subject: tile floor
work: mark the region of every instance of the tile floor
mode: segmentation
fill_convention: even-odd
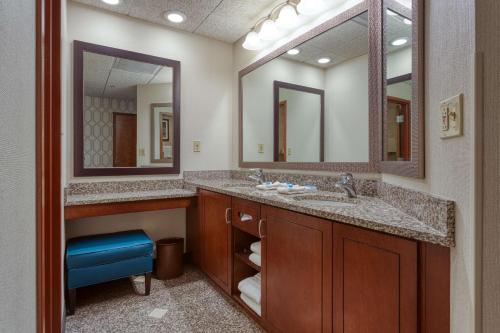
[[[113,332],[167,332],[172,333],[183,332],[262,332],[261,328],[245,315],[230,298],[220,293],[207,279],[201,272],[192,267],[186,267],[184,275],[176,279],[164,281],[152,279],[151,296],[142,296],[144,285],[140,278],[133,282],[129,278],[104,284],[78,289],[77,294],[77,306],[75,315],[66,317],[66,332],[90,333]]]

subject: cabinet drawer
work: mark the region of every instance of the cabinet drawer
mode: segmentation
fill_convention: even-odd
[[[231,221],[233,226],[237,228],[253,235],[259,237],[260,204],[259,203],[237,198],[233,198],[232,205],[232,212]]]

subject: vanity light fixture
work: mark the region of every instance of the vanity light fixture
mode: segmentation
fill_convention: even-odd
[[[331,59],[327,57],[324,57],[317,60],[317,62],[321,64],[326,64],[332,61],[331,60]]]
[[[404,18],[403,21],[404,24],[408,25],[412,25],[412,21],[406,18]]]
[[[103,2],[110,5],[118,5],[120,2],[120,0],[102,0],[102,2]]]
[[[322,0],[302,0],[297,4],[297,9],[300,14],[309,15],[313,15],[318,13],[323,9],[324,5],[324,1]]]
[[[245,40],[242,45],[244,49],[251,50],[260,50],[262,47],[262,43],[260,38],[256,31],[250,31],[246,36]]]
[[[186,16],[181,12],[177,11],[168,11],[164,13],[164,17],[169,21],[176,24],[181,23],[186,20]]]
[[[279,38],[280,34],[281,34],[275,23],[276,22],[269,18],[262,23],[259,33],[259,36],[261,40],[266,41],[271,41],[276,39]]]
[[[391,45],[395,46],[399,46],[404,45],[408,42],[408,39],[406,38],[400,38],[393,40],[391,43]]]
[[[288,3],[287,2],[280,10],[278,17],[276,21],[276,24],[278,27],[286,29],[294,27],[297,24],[298,20],[298,15],[295,7]]]
[[[292,55],[296,55],[300,53],[300,49],[296,48],[292,49],[291,49],[287,51],[287,54]]]

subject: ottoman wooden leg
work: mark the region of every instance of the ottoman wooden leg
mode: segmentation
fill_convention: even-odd
[[[150,295],[151,281],[151,279],[152,273],[146,273],[145,276],[145,296]]]
[[[68,289],[68,298],[67,311],[67,315],[72,315],[75,313],[76,301],[76,288],[74,289]]]

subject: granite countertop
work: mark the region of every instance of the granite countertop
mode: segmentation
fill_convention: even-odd
[[[72,194],[66,195],[65,202],[65,206],[85,205],[118,202],[136,201],[145,200],[163,199],[184,198],[196,196],[196,192],[188,189],[166,188],[168,189],[157,190],[147,190],[123,192],[95,193],[88,193]]]
[[[314,216],[383,232],[395,235],[450,247],[454,245],[454,238],[452,233],[435,228],[436,221],[422,221],[406,213],[375,196],[359,196],[355,199],[349,199],[344,195],[340,193],[324,191],[303,194],[287,195],[279,194],[275,191],[263,191],[255,189],[255,183],[236,179],[217,178],[211,179],[193,178],[184,180],[185,187],[198,188],[204,189],[285,209]],[[346,203],[351,203],[354,205],[324,205],[316,203],[305,202],[301,200],[313,199],[314,197],[324,200],[331,200]]]

